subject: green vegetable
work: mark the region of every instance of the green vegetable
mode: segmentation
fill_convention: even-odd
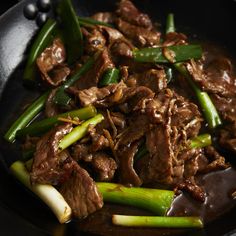
[[[159,215],[165,215],[167,211],[170,207],[173,200],[174,195],[174,191],[144,188],[134,187],[126,187],[118,184],[110,183],[96,183],[99,190],[102,194],[105,202],[109,202],[123,204],[137,207],[145,209],[155,213]]]
[[[73,119],[73,118],[77,117],[81,120],[86,120],[90,118],[95,116],[97,114],[96,109],[96,108],[92,106],[89,106],[87,107],[71,111],[64,113],[36,122],[25,128],[18,130],[16,136],[17,137],[21,138],[26,136],[27,135],[32,136],[36,136],[44,133],[51,129],[53,126],[58,124],[63,123],[57,118],[67,118],[69,117]]]
[[[120,73],[119,69],[115,68],[110,68],[108,69],[107,69],[102,78],[99,84],[101,87],[106,86],[110,84],[115,84],[119,82],[119,79]]]
[[[177,62],[181,62],[186,61],[190,59],[200,59],[202,55],[202,49],[200,45],[176,45],[172,46],[165,47],[149,48],[145,48],[138,50],[134,50],[133,52],[134,60],[140,62],[161,63],[170,63],[170,62],[165,56],[163,52],[164,49],[170,53],[171,53],[172,57],[171,57],[175,63]]]
[[[180,63],[181,64],[177,63],[178,64],[174,64],[174,66],[176,69],[178,71],[187,79],[194,92],[203,113],[208,124],[210,128],[214,128],[222,124],[220,117],[212,101],[207,93],[207,92],[200,91],[202,90],[193,82],[192,77],[189,73],[184,65]]]
[[[148,227],[169,228],[203,228],[203,224],[200,218],[198,217],[175,217],[155,216],[138,216],[118,215],[114,215],[113,214],[112,219],[113,224],[121,226],[136,227]]]
[[[37,116],[42,109],[44,108],[45,102],[47,99],[49,92],[46,92],[41,96],[25,110],[23,114],[16,120],[4,136],[5,140],[12,143],[15,139],[17,131],[24,128],[31,122],[33,118]]]
[[[190,145],[191,148],[200,148],[204,147],[209,146],[212,144],[211,135],[209,134],[203,134],[201,135],[200,135],[192,139]]]
[[[42,201],[46,203],[56,216],[60,223],[65,223],[70,220],[71,220],[72,215],[72,211],[70,207],[64,199],[63,197],[53,186],[44,184],[38,184],[32,185],[30,180],[30,176],[23,163],[19,161],[17,161],[10,166],[10,170],[13,175],[22,183],[29,189],[37,195]]]
[[[87,17],[78,17],[78,18],[80,25],[85,25],[83,26],[90,25],[101,25],[113,28],[114,27],[110,24],[104,22],[98,21],[94,19]]]
[[[67,54],[67,59],[69,64],[74,63],[83,53],[83,39],[78,18],[71,2],[71,0],[61,0],[58,5],[57,12],[58,10],[58,15],[61,20],[63,38],[65,39],[65,43]]]
[[[94,126],[101,122],[104,118],[100,113],[92,118],[86,121],[72,130],[72,131],[63,137],[59,144],[59,150],[64,150],[71,145],[82,138],[87,134],[87,131],[90,125]]]
[[[166,34],[170,33],[171,32],[175,32],[174,16],[174,15],[175,14],[170,13],[170,15],[169,13],[167,17],[166,28]]]
[[[57,29],[57,25],[56,21],[52,19],[48,19],[48,20],[44,25],[37,36],[33,43],[32,47],[31,47],[27,61],[26,67],[24,71],[23,78],[26,83],[35,81],[37,69],[36,64],[36,60],[37,58],[43,51],[52,41],[55,36]]]
[[[93,66],[98,55],[98,54],[93,57],[89,58],[85,64],[71,77],[61,86],[59,88],[56,93],[54,97],[54,103],[60,105],[66,106],[70,103],[71,99],[69,95],[65,92],[66,89],[72,85],[79,79],[80,79],[83,74],[84,74]]]

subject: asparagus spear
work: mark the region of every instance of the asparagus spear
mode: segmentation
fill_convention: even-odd
[[[173,200],[174,195],[174,191],[143,188],[133,187],[129,188],[118,184],[110,183],[96,183],[99,190],[102,193],[104,201],[122,204],[129,205],[145,209],[155,213],[159,215],[164,215],[170,207]]]
[[[113,224],[121,226],[126,226],[131,227],[129,226],[136,227],[152,227],[171,228],[203,228],[203,224],[200,218],[198,217],[175,217],[155,216],[138,216],[118,215],[114,215],[113,214],[112,219]]]
[[[72,212],[72,211],[70,207],[64,199],[63,197],[53,186],[44,184],[39,184],[31,185],[29,173],[27,171],[23,163],[19,161],[18,161],[14,163],[13,163],[10,168],[11,173],[22,183],[34,193],[44,202],[46,203],[53,212],[61,224],[71,220]]]

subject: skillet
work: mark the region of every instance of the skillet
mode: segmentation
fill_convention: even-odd
[[[21,105],[28,103],[37,96],[37,91],[30,89],[24,89],[21,78],[25,60],[26,53],[31,41],[38,29],[34,20],[29,21],[23,15],[23,9],[26,4],[34,1],[32,0],[26,0],[21,2],[0,17],[0,94],[1,98],[0,105],[1,110],[0,115],[0,133],[1,137],[9,126],[21,112],[23,108]],[[60,225],[44,204],[34,197],[14,180],[8,173],[7,168],[11,163],[19,157],[19,150],[1,140],[0,146],[0,216],[5,219],[0,224],[0,235],[94,235],[93,231],[89,230],[89,225],[84,229],[76,222],[72,222],[66,225]],[[176,24],[179,30],[190,35],[194,33],[197,37],[207,39],[220,45],[234,57],[236,58],[235,52],[236,46],[236,37],[233,31],[236,18],[236,2],[232,0],[198,1],[190,1],[184,0],[180,1],[162,0],[157,1],[153,0],[134,1],[139,9],[149,14],[153,20],[160,22],[165,22],[165,18],[168,12],[174,12],[176,19]],[[178,235],[233,235],[236,224],[236,209],[233,209],[221,217],[208,224],[204,230],[196,231],[171,231],[153,230],[145,231],[139,230],[127,231],[127,229],[109,228],[99,232],[100,235],[118,235],[126,233],[128,235],[144,235],[144,233],[151,235]],[[114,9],[115,5],[114,1],[110,0],[97,1],[91,0],[78,0],[74,1],[78,14],[86,16],[96,12],[110,10]],[[11,228],[13,224],[16,228]],[[7,222],[2,226],[3,222]]]

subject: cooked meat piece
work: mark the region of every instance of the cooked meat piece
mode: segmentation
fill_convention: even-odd
[[[114,159],[110,157],[106,153],[100,152],[98,152],[94,154],[93,159],[91,163],[93,168],[97,174],[97,181],[110,181],[113,179],[115,172],[117,168],[117,165]]]
[[[109,68],[113,68],[114,66],[113,62],[111,61],[110,56],[107,49],[105,48],[100,54],[97,58],[95,62],[93,67],[84,75],[74,84],[72,88],[74,87],[79,90],[86,89],[91,88],[89,87],[97,86],[99,80],[105,71]]]
[[[34,149],[36,145],[39,140],[39,137],[31,137],[27,135],[26,138],[26,139],[23,145],[22,144],[22,149],[26,151],[29,150]]]
[[[37,59],[37,65],[41,73],[42,77],[43,80],[48,82],[49,84],[53,86],[57,86],[61,84],[62,82],[66,80],[67,76],[70,74],[70,70],[64,63],[66,59],[66,54],[64,46],[62,42],[59,38],[56,38],[51,46],[46,48]]]
[[[82,160],[86,162],[91,162],[93,158],[93,156],[90,150],[90,145],[86,144],[77,144],[73,146],[72,153],[72,158],[76,161],[78,162]]]
[[[140,26],[147,28],[152,28],[152,23],[148,15],[146,14],[141,13],[134,5],[131,1],[127,0],[121,0],[119,4],[118,3],[118,8],[116,12],[122,19],[130,23],[135,25]]]
[[[111,118],[115,126],[119,127],[120,129],[124,129],[126,125],[126,119],[124,115],[122,113],[118,112],[112,112],[111,114]]]
[[[220,133],[220,137],[219,142],[222,147],[227,149],[235,153],[236,153],[236,123],[234,122],[231,124],[227,125],[223,128],[221,129]]]
[[[94,152],[105,149],[109,147],[109,142],[102,134],[98,133],[94,127],[90,127],[88,130],[90,136],[92,140],[92,143],[90,149],[91,152]]]
[[[167,46],[180,45],[187,44],[187,36],[181,33],[173,32],[171,32],[167,34],[166,33],[165,40],[163,43],[163,46]]]
[[[89,54],[93,55],[95,52],[100,51],[104,49],[106,44],[106,40],[102,33],[97,29],[96,28],[92,28],[91,32],[84,28],[82,28],[83,35],[85,36],[85,51]]]
[[[92,105],[92,104],[96,106],[97,107],[102,107],[104,108],[127,102],[129,104],[129,108],[132,110],[133,109],[137,106],[142,103],[143,99],[151,98],[155,95],[154,94],[151,90],[146,87],[142,86],[130,88],[127,88],[127,87],[122,80],[120,83],[116,84],[109,85],[105,87],[102,88],[92,87],[89,89],[78,91],[77,94],[81,103],[82,106]]]
[[[122,184],[134,186],[140,186],[142,183],[141,179],[139,177],[133,167],[134,159],[134,157],[136,153],[138,150],[138,142],[134,143],[133,143],[130,145],[119,146],[119,148],[117,151],[117,155],[119,162],[119,173],[120,181]]]
[[[99,12],[95,14],[91,17],[94,19],[98,21],[105,22],[103,23],[113,24],[115,19],[115,15],[111,12]]]
[[[154,92],[157,93],[167,87],[167,83],[165,71],[164,70],[150,69],[152,70],[148,70],[140,74],[135,74],[130,76],[126,82],[128,84],[132,84],[132,86],[145,86],[149,88]],[[130,81],[131,80],[133,81]]]
[[[50,93],[47,99],[45,106],[45,113],[46,117],[50,117],[60,114],[60,110],[56,104],[55,104],[53,100],[56,93],[57,89],[53,89]]]
[[[184,190],[188,192],[193,198],[201,202],[204,202],[206,197],[204,190],[199,186],[196,184],[194,180],[186,179],[185,181],[181,183],[177,186],[176,190]]]
[[[72,124],[67,124],[65,125],[57,126],[49,132],[42,137],[37,143],[30,175],[31,182],[34,183],[51,184],[56,185],[66,180],[69,176],[73,168],[73,163],[68,152],[64,151],[60,152],[58,149],[58,145],[61,139],[68,133],[72,130]]]
[[[108,45],[110,45],[116,41],[118,40],[127,41],[129,40],[125,39],[124,35],[119,31],[117,29],[104,26],[98,26],[98,29],[104,34],[107,39],[108,43]]]
[[[132,40],[137,46],[143,46],[141,47],[148,46],[154,46],[159,44],[160,40],[160,33],[154,30],[150,30],[145,28],[133,25],[119,18],[117,21],[117,26],[120,31],[128,38]]]
[[[72,209],[73,215],[76,217],[81,219],[86,217],[90,214],[103,207],[103,201],[102,196],[98,190],[96,185],[92,178],[91,178],[86,170],[82,168],[77,164],[76,163],[69,179],[65,182],[63,184],[60,189],[61,194],[62,194],[66,201]]]
[[[118,41],[117,41],[113,43],[110,49],[112,54],[112,57],[116,59],[113,59],[117,61],[118,64],[119,60],[121,60],[123,59],[119,57],[124,57],[131,58],[133,57],[132,48],[133,50],[133,45],[132,45],[126,41],[122,40]]]

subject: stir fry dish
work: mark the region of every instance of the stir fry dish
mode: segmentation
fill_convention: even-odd
[[[175,198],[181,193],[186,194],[199,204],[204,204],[207,197],[205,189],[198,180],[198,176],[234,168],[219,150],[223,149],[236,153],[236,78],[233,74],[233,67],[230,60],[222,56],[211,57],[200,44],[192,43],[184,33],[176,31],[173,14],[168,14],[166,22],[162,23],[162,28],[153,22],[148,15],[143,13],[129,0],[122,0],[117,3],[117,9],[113,12],[99,12],[90,17],[78,17],[70,0],[60,0],[57,6],[55,19],[49,19],[42,27],[34,40],[28,55],[23,80],[25,84],[33,84],[44,93],[26,109],[5,134],[5,140],[12,143],[16,140],[22,144],[22,159],[15,162],[10,166],[11,172],[26,186],[43,200],[52,210],[60,222],[64,223],[74,219],[83,219],[99,210],[108,202],[127,205],[151,211],[151,216],[112,215],[113,224],[126,226],[203,228],[203,219],[197,215],[169,216],[168,212]]]

